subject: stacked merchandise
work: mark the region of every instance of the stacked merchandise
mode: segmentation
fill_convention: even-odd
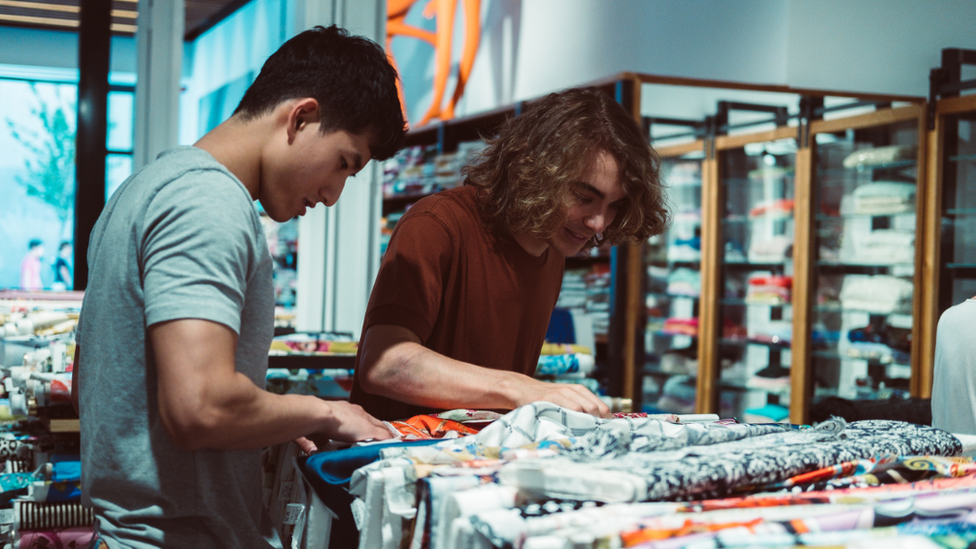
[[[348,399],[352,387],[354,359],[359,346],[348,334],[304,333],[295,333],[277,337],[272,342],[269,354],[269,366],[266,377],[266,387],[268,391],[278,394],[298,394],[313,395],[328,399]]]
[[[381,228],[381,252],[385,251],[392,230],[399,218],[412,202],[431,194],[456,187],[462,184],[461,169],[473,161],[478,153],[487,145],[481,141],[459,143],[457,151],[438,153],[438,145],[416,146],[403,149],[384,163],[383,186],[383,200],[396,200],[402,202],[401,208],[394,211],[384,211]]]
[[[606,336],[609,330],[610,318],[610,301],[611,273],[609,263],[598,263],[593,265],[584,278],[586,297],[585,312],[592,320],[594,334]]]
[[[813,427],[778,424],[743,424],[706,418],[619,413],[614,419],[599,419],[542,402],[519,408],[494,421],[478,412],[454,411],[447,417],[424,416],[397,423],[423,427],[417,441],[403,435],[396,441],[316,454],[303,461],[302,472],[326,505],[341,507],[340,495],[353,495],[351,521],[360,530],[359,547],[567,549],[609,547],[671,548],[830,546],[835,547],[966,547],[976,539],[976,463],[959,455],[976,450],[976,437],[950,434],[930,427],[896,421],[874,420],[849,423],[835,418]],[[344,526],[341,519],[332,525],[336,531]]]
[[[74,351],[73,333],[81,303],[81,293],[25,295],[5,291],[0,298],[0,328],[4,336],[0,344],[0,377],[2,384],[0,403],[0,541],[19,547],[85,547],[93,535],[93,516],[91,510],[83,508],[80,502],[80,456],[78,420],[70,403],[71,374]]]
[[[535,374],[535,378],[545,381],[557,383],[567,383],[583,385],[596,395],[603,392],[597,379],[592,378],[595,368],[595,360],[591,348],[570,344],[544,343]]]

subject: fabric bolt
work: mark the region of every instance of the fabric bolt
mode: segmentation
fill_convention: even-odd
[[[422,479],[418,482],[418,506],[417,521],[414,531],[411,547],[417,549],[423,547],[438,548],[442,546],[441,542],[445,537],[445,530],[450,529],[450,524],[444,525],[441,521],[444,502],[447,495],[453,492],[470,489],[480,485],[481,481],[476,475],[455,477],[433,477]]]
[[[413,331],[425,347],[450,358],[488,368],[534,375],[548,324],[559,295],[566,260],[550,248],[538,257],[531,255],[512,238],[496,236],[483,223],[475,187],[462,186],[419,200],[396,224],[371,293],[363,325],[363,335],[373,325],[395,325]],[[379,419],[393,420],[442,411],[409,404],[364,392],[360,380],[362,352],[357,355],[356,370],[350,400]]]
[[[709,495],[726,495],[741,487],[784,480],[792,476],[846,461],[893,455],[955,455],[961,451],[961,443],[953,436],[940,430],[912,424],[878,420],[857,422],[847,426],[843,420],[834,419],[807,430],[772,433],[728,442],[692,446],[666,451],[651,451],[643,444],[635,450],[630,449],[632,437],[625,431],[601,430],[594,445],[573,448],[549,459],[526,459],[507,464],[498,475],[502,483],[551,497],[590,499],[609,501],[652,501]]]
[[[591,374],[595,366],[594,358],[590,355],[578,354],[566,354],[562,355],[546,355],[540,356],[535,375],[559,375],[576,373],[587,374]]]

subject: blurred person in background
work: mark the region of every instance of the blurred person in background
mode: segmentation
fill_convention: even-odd
[[[37,239],[32,239],[28,244],[29,251],[22,261],[20,271],[20,290],[43,290],[43,285],[40,275],[41,267],[41,258],[44,252],[44,248],[42,242]]]
[[[54,275],[54,281],[52,284],[52,290],[59,291],[71,290],[73,283],[72,270],[70,260],[73,252],[73,248],[70,242],[64,241],[60,244],[58,254],[53,265]]]

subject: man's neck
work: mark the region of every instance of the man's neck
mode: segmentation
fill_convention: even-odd
[[[260,196],[261,174],[261,153],[265,139],[271,130],[262,118],[242,123],[237,117],[232,117],[209,132],[193,145],[208,152],[242,182],[254,200]]]

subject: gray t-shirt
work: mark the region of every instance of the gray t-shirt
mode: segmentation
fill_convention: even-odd
[[[278,540],[263,509],[260,451],[180,450],[160,423],[156,366],[146,327],[174,319],[204,319],[227,325],[239,335],[235,367],[262,389],[265,385],[268,351],[273,334],[274,308],[271,261],[260,220],[250,195],[241,182],[207,152],[193,147],[178,147],[162,152],[156,160],[129,178],[111,198],[91,233],[88,257],[90,272],[78,329],[83,502],[94,507],[97,517],[96,527],[111,548],[185,547],[266,548]]]
[[[973,337],[973,327],[976,323],[976,300],[969,299],[948,309],[942,313],[937,327],[936,346],[934,364],[932,398],[931,402],[933,426],[954,434],[976,435],[976,341]]]

